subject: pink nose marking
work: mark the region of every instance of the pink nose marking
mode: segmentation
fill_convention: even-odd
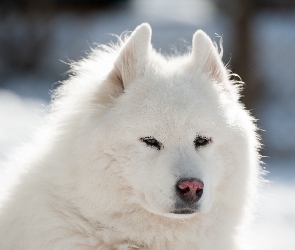
[[[186,195],[191,194],[195,194],[197,190],[202,190],[204,186],[204,184],[200,181],[194,179],[192,180],[187,180],[183,181],[178,184],[179,189],[181,189],[185,196]]]

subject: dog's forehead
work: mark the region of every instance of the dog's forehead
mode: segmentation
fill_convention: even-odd
[[[191,75],[180,73],[174,73],[176,74],[165,75],[153,74],[140,79],[133,87],[130,92],[130,95],[134,96],[135,100],[139,106],[143,106],[143,108],[155,109],[155,111],[177,114],[179,112],[184,114],[188,112],[191,113],[208,113],[210,110],[218,108],[219,104],[219,94],[214,85],[206,76],[200,74],[198,75]]]
[[[140,80],[126,90],[126,97],[125,104],[128,110],[128,115],[145,123],[140,126],[156,131],[164,130],[167,135],[169,130],[172,134],[176,130],[190,133],[190,129],[195,133],[200,129],[204,130],[212,128],[218,123],[221,116],[219,114],[220,110],[218,106],[218,94],[206,93],[207,89],[201,84],[212,84],[210,83],[202,83],[202,81],[208,81],[207,79],[177,76],[173,75],[170,77],[165,76],[163,77],[147,77]]]

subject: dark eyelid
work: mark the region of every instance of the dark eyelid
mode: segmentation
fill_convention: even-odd
[[[163,144],[154,138],[155,137],[150,136],[146,136],[148,137],[143,137],[139,139],[146,144],[146,145],[150,147],[155,148],[158,150],[159,150],[163,148]]]
[[[212,138],[205,136],[197,135],[194,141],[194,145],[196,149],[203,147],[205,147],[207,145],[212,142]]]

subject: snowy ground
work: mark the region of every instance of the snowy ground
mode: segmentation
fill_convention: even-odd
[[[293,169],[279,162],[275,163],[270,163],[269,169],[274,172],[267,178],[272,182],[266,185],[262,190],[262,196],[261,203],[257,217],[251,228],[250,237],[251,247],[248,249],[271,250],[289,250],[294,249],[295,243],[294,233],[295,231],[295,183],[294,167]],[[276,168],[280,168],[280,170],[275,170]]]

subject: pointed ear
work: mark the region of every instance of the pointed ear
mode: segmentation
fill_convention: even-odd
[[[227,77],[227,71],[221,60],[221,57],[218,52],[216,47],[214,45],[209,36],[205,34],[202,30],[198,30],[193,36],[192,47],[192,66],[194,70],[198,69],[207,74],[209,77],[218,82],[223,82]]]
[[[152,33],[150,25],[146,23],[143,23],[136,28],[123,46],[115,63],[112,71],[109,76],[109,79],[114,83],[123,89],[127,86],[138,77],[143,74],[146,66],[148,62],[149,56],[152,48],[151,43],[151,35]]]

